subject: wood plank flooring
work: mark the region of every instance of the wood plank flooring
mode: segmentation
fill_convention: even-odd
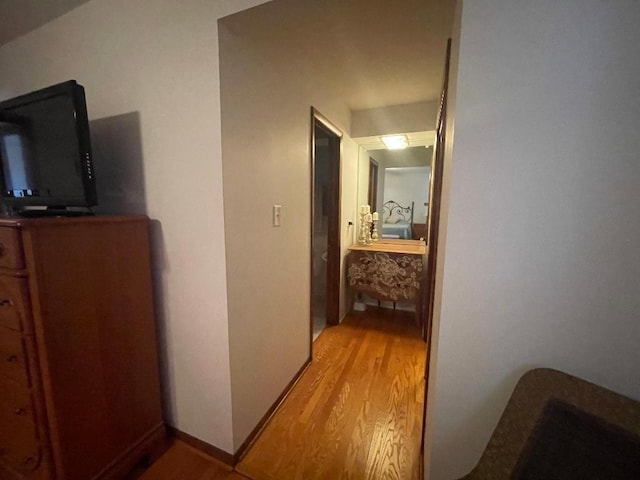
[[[175,440],[172,446],[152,465],[144,473],[137,477],[137,480],[249,480],[245,476],[233,471],[230,467],[199,451],[179,440]]]
[[[237,467],[237,471],[256,480],[327,480],[392,479],[405,480],[418,479],[424,386],[425,346],[420,337],[420,330],[413,324],[413,313],[375,309],[351,314],[339,326],[327,328],[315,342],[313,362]]]
[[[236,471],[179,440],[156,462],[140,476],[138,480],[303,480],[418,479],[419,452],[423,404],[425,356],[425,345],[420,338],[420,331],[413,325],[413,313],[373,309],[348,316],[341,325],[325,329],[314,345],[314,360],[238,466]]]

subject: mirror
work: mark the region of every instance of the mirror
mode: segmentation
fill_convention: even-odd
[[[423,238],[427,241],[428,210],[431,176],[431,167],[433,152],[433,143],[428,132],[423,132],[422,138],[411,143],[408,148],[388,150],[382,144],[374,143],[366,139],[354,139],[360,144],[361,150],[360,172],[358,186],[358,198],[371,205],[371,210],[379,213],[378,233],[380,240],[417,240]]]

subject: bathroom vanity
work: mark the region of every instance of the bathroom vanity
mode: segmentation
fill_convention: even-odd
[[[427,246],[423,241],[415,240],[392,240],[386,239],[374,242],[368,245],[355,244],[350,247],[350,252],[347,257],[347,286],[349,306],[349,310],[353,309],[357,295],[365,294],[379,301],[391,301],[395,303],[400,300],[407,300],[413,302],[415,306],[415,318],[418,325],[422,326],[424,320],[423,316],[425,292]]]

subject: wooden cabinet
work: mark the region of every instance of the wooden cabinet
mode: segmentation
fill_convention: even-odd
[[[394,301],[394,307],[397,300],[408,300],[414,302],[416,324],[423,326],[424,318],[423,300],[425,296],[426,252],[425,242],[412,240],[394,240],[386,239],[377,241],[370,245],[363,245],[355,244],[350,247],[350,252],[347,257],[347,287],[349,310],[353,309],[357,294],[363,293],[380,301]]]
[[[412,231],[414,240],[426,239],[427,238],[428,230],[428,225],[425,223],[415,223],[414,222]]]
[[[152,460],[166,448],[166,435],[162,418],[149,252],[148,219],[143,216],[98,216],[72,218],[0,219],[0,479],[68,480],[119,479],[139,464]]]

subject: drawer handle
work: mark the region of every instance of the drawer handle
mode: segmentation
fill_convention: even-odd
[[[22,462],[25,467],[30,467],[35,465],[37,460],[35,459],[37,458],[30,456],[32,457],[27,457],[27,458],[22,461],[24,462]]]
[[[10,363],[17,362],[18,360],[18,355],[12,354],[13,355],[9,355],[6,359],[6,361]]]
[[[0,306],[12,306],[13,304],[13,302],[11,300],[7,299],[0,299]]]
[[[0,242],[0,257],[1,257],[5,256],[6,252],[6,248],[3,242]]]
[[[26,414],[26,410],[23,408],[18,408],[13,412],[17,415],[22,416]]]

